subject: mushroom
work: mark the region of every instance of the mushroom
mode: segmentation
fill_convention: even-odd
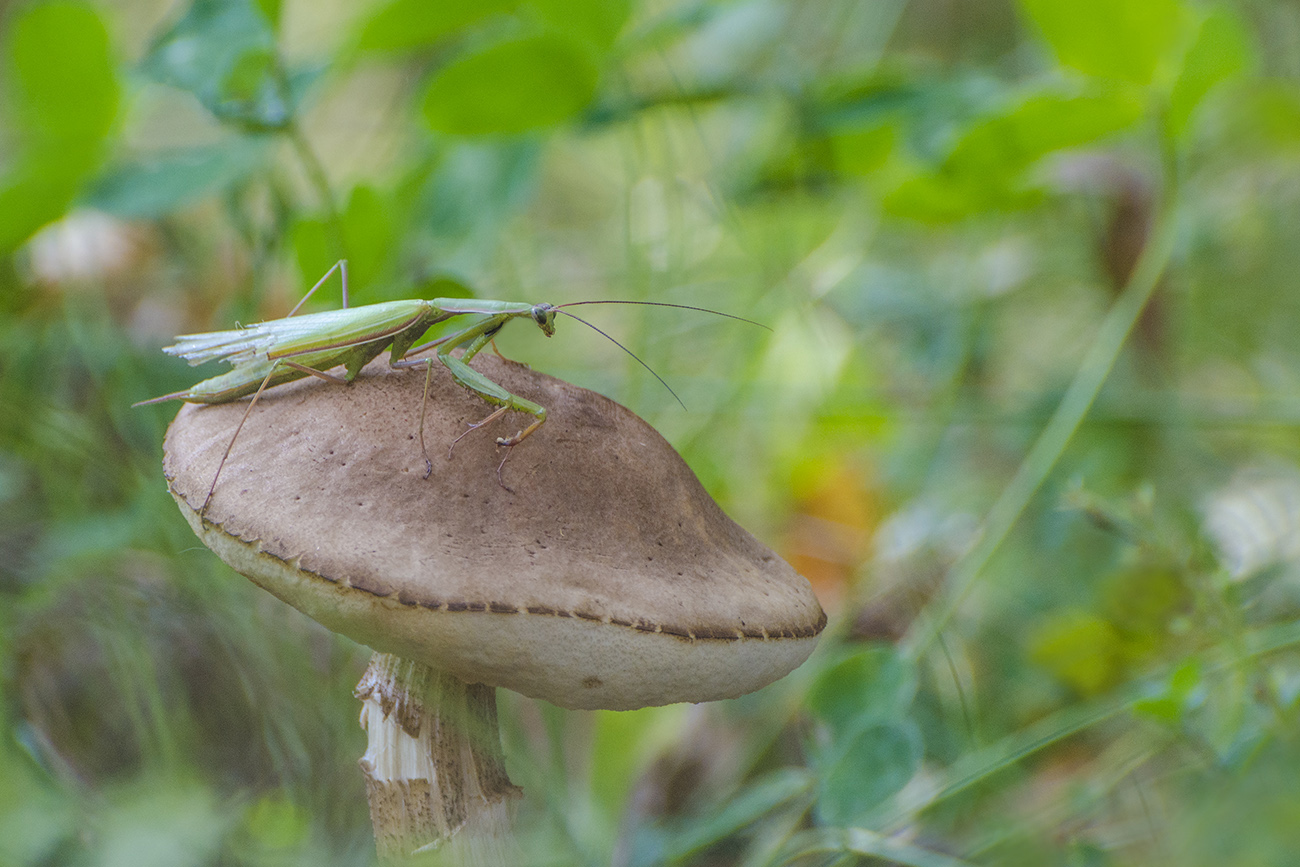
[[[471,432],[447,459],[435,454],[431,478],[415,435],[426,376],[371,366],[347,389],[305,380],[266,393],[233,448],[206,512],[199,513],[225,447],[244,410],[243,403],[183,407],[166,434],[164,468],[170,491],[198,536],[235,570],[320,623],[376,651],[357,691],[370,744],[362,761],[380,855],[390,859],[453,837],[489,837],[483,826],[508,823],[509,805],[517,791],[504,772],[493,689],[499,686],[570,709],[624,709],[738,697],[782,677],[807,659],[827,619],[805,579],[723,513],[665,439],[632,412],[602,396],[501,359],[480,355],[475,363],[496,382],[549,408],[548,422],[510,455],[498,480],[499,451],[490,432]],[[451,443],[485,412],[482,401],[435,374],[423,433],[428,443]]]

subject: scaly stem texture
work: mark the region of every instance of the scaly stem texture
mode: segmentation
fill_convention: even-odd
[[[459,860],[469,864],[468,848],[509,846],[509,804],[519,792],[506,774],[497,721],[494,688],[479,684],[467,684],[430,667],[391,655],[376,653],[354,694],[363,701],[361,723],[368,733],[368,750],[359,763],[365,776],[378,853],[382,861],[400,862],[418,851],[439,848],[454,840],[454,848],[467,851]]]

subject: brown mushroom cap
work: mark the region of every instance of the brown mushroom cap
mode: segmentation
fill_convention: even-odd
[[[390,372],[379,361],[347,388],[307,379],[266,392],[238,437],[203,520],[198,515],[221,457],[247,403],[183,407],[166,435],[164,467],[171,492],[200,538],[238,572],[326,626],[373,648],[443,669],[466,682],[501,686],[569,708],[621,709],[740,696],[784,676],[808,658],[826,619],[806,579],[726,516],[667,442],[631,411],[599,395],[499,358],[480,355],[474,366],[501,385],[548,408],[548,422],[511,453],[499,485],[497,436],[514,434],[523,416],[513,414],[465,437],[447,460],[447,446],[491,408],[452,383],[442,366],[435,367],[424,430],[434,468],[429,480],[416,435],[425,371]]]

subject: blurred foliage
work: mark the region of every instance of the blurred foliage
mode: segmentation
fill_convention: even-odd
[[[833,618],[819,653],[799,672],[758,694],[711,706],[575,714],[507,694],[501,697],[511,774],[525,789],[520,828],[532,865],[1277,865],[1300,847],[1300,656],[1300,292],[1300,13],[1282,0],[715,0],[282,3],[277,0],[184,0],[175,4],[18,0],[0,8],[0,865],[368,864],[374,857],[357,759],[364,746],[351,693],[367,654],[233,576],[196,542],[164,493],[157,460],[168,409],[130,403],[190,385],[193,375],[157,352],[172,335],[282,315],[338,258],[349,258],[354,302],[460,295],[552,302],[607,298],[703,305],[769,323],[770,333],[683,311],[609,307],[598,320],[674,386],[690,412],[600,336],[569,328],[551,342],[505,332],[502,352],[616,398],[657,424],[731,513],[809,576]]]

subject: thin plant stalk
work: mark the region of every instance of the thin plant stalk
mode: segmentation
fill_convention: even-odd
[[[946,594],[914,624],[903,644],[905,654],[915,659],[924,653],[940,634],[995,553],[1001,547],[1029,503],[1059,461],[1110,374],[1126,342],[1161,279],[1172,256],[1177,230],[1175,197],[1171,196],[1158,216],[1153,232],[1126,286],[1108,312],[1079,369],[1053,415],[1013,477],[991,509],[979,539],[949,570],[944,583]]]

